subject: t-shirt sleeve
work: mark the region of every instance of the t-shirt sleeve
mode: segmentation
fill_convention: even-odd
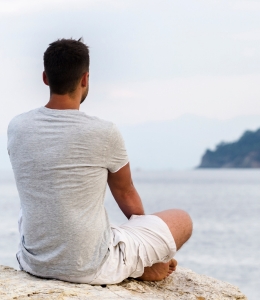
[[[108,142],[107,155],[107,168],[110,172],[114,173],[116,172],[128,163],[128,157],[123,138],[121,134],[115,125],[113,123],[110,133]]]

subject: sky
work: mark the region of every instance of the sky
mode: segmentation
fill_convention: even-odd
[[[193,167],[198,164],[204,151],[223,140],[228,141],[236,139],[247,129],[255,129],[260,127],[260,84],[260,1],[240,0],[123,0],[43,0],[0,0],[0,83],[2,99],[0,113],[0,168],[11,168],[6,150],[6,132],[9,121],[16,115],[46,104],[49,98],[49,89],[42,83],[43,54],[50,43],[61,38],[83,38],[90,50],[90,90],[87,98],[81,107],[82,112],[115,122],[123,132],[131,160],[132,166],[146,168],[153,165],[154,160],[159,161],[157,152],[142,156],[137,148],[142,140],[143,149],[149,149],[156,139],[153,135],[154,128],[162,128],[160,135],[163,151],[168,151],[168,155],[160,153],[161,157],[174,157],[169,165],[169,159],[161,163],[157,168],[171,167],[180,169]],[[171,121],[171,134],[166,128]],[[146,135],[151,137],[148,142]]]
[[[25,0],[0,0],[0,66],[0,79],[2,102],[2,108],[0,112],[0,134],[5,134],[10,119],[15,115],[46,104],[49,96],[48,88],[42,83],[43,53],[51,42],[59,38],[84,38],[85,43],[90,47],[90,93],[81,109],[89,114],[113,121],[117,124],[136,124],[152,121],[172,120],[186,114],[218,119],[228,119],[243,115],[260,115],[260,91],[259,87],[260,77],[260,1],[220,0],[153,1],[149,0],[76,0],[72,1],[48,0],[43,1]]]

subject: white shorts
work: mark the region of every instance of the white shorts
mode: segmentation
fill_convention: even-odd
[[[94,275],[84,277],[62,276],[57,277],[56,279],[78,283],[99,284],[115,284],[120,282],[129,277],[140,277],[143,273],[145,268],[159,262],[167,262],[176,254],[176,244],[168,227],[162,219],[154,215],[133,215],[127,222],[119,226],[115,226],[111,225],[111,241],[109,247],[109,253],[108,257],[104,263]],[[33,274],[28,266],[27,267],[18,252],[18,259],[23,267],[24,270],[32,274]]]
[[[154,215],[147,215],[141,216],[133,215],[127,222],[119,226],[111,226],[112,231],[111,238],[110,253],[107,259],[98,272],[90,284],[113,284],[118,283],[129,277],[140,277],[144,271],[144,267],[148,267],[159,262],[167,262],[176,254],[176,244],[168,227],[162,219]]]

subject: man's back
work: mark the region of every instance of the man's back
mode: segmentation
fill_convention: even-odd
[[[111,284],[120,282],[128,277],[137,277],[141,280],[161,280],[168,276],[175,270],[177,262],[172,258],[176,252],[190,237],[192,230],[192,220],[186,212],[173,209],[160,212],[149,215],[145,215],[141,199],[133,184],[130,168],[123,140],[120,134],[112,123],[87,116],[79,110],[89,91],[89,49],[81,40],[63,39],[51,43],[44,53],[44,62],[43,81],[50,88],[50,97],[48,103],[43,107],[21,115],[11,120],[8,130],[8,149],[21,202],[21,217],[19,221],[21,240],[20,250],[16,255],[22,269],[34,275],[81,283],[102,284]],[[106,184],[108,184],[112,194],[120,209],[129,220],[120,226],[110,226],[103,204]]]
[[[77,110],[55,110],[43,107],[21,115],[11,121],[8,131],[8,149],[16,180],[22,208],[21,249],[23,261],[28,265],[35,275],[54,276],[60,276],[68,274],[72,276],[81,276],[94,273],[106,257],[110,238],[110,226],[103,204],[108,171],[115,172],[128,162],[122,138],[113,124],[87,115]]]

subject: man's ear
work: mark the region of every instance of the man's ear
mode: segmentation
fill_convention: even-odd
[[[45,71],[43,71],[42,78],[43,78],[43,82],[47,85],[49,86],[48,79]]]
[[[87,72],[83,74],[81,81],[81,86],[84,87],[88,86],[89,76],[89,72]]]

